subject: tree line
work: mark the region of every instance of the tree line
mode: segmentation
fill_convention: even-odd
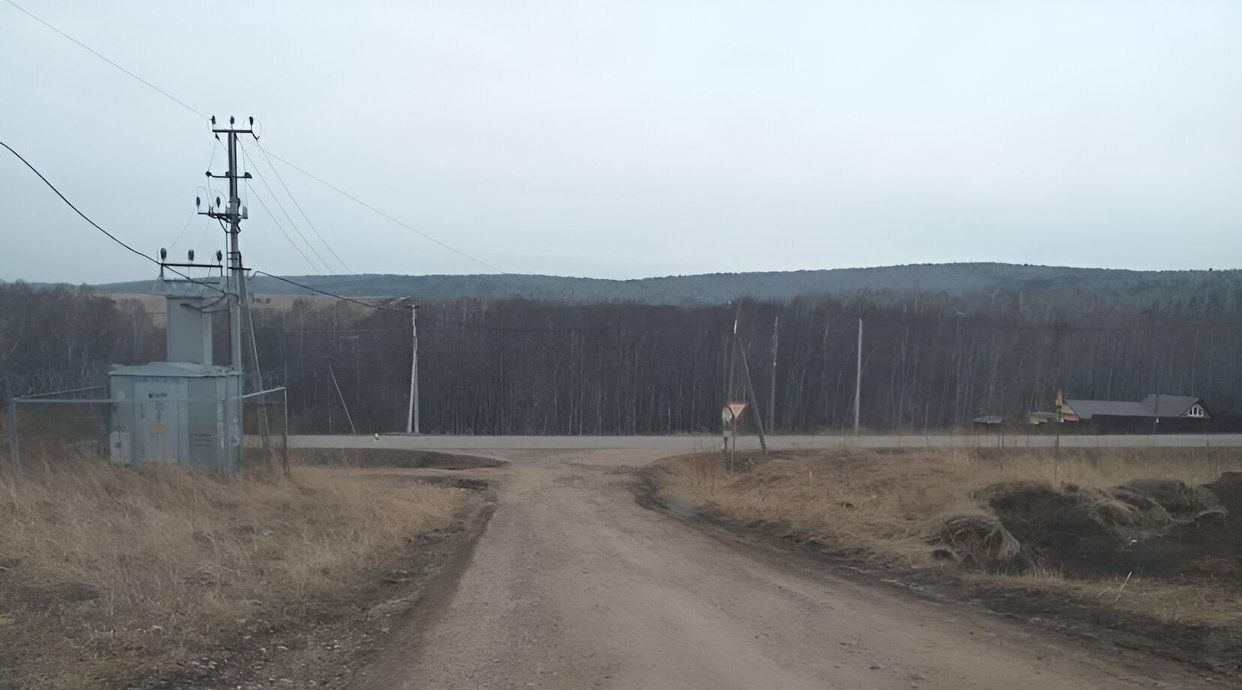
[[[858,319],[863,319],[861,423],[869,431],[918,431],[960,427],[978,415],[997,414],[1018,422],[1030,411],[1049,409],[1058,389],[1071,397],[1136,400],[1152,392],[1199,395],[1216,415],[1242,409],[1238,388],[1242,295],[1235,290],[1171,289],[1167,298],[1142,306],[1091,292],[993,289],[962,294],[861,291],[850,296],[698,306],[666,306],[617,303],[575,304],[508,299],[462,299],[422,303],[418,312],[421,428],[427,434],[644,434],[719,431],[722,402],[744,399],[747,367],[766,421],[770,406],[776,432],[811,432],[852,428]],[[344,404],[361,433],[404,429],[408,397],[411,342],[409,311],[398,306],[378,309],[319,298],[294,301],[292,308],[254,308],[255,335],[264,386],[287,385],[293,432],[348,432]],[[163,358],[162,331],[136,303],[112,300],[81,288],[40,289],[0,284],[0,396],[101,383],[110,363],[132,363]],[[774,354],[773,328],[780,321]]]
[[[1082,294],[1045,299],[1001,290],[960,296],[918,294],[895,299],[883,294],[719,306],[579,305],[516,300],[459,300],[422,304],[419,311],[420,409],[423,432],[465,434],[642,434],[717,431],[723,401],[747,399],[744,372],[748,368],[765,421],[770,406],[776,432],[839,430],[852,428],[858,320],[864,322],[860,420],[866,430],[907,431],[960,427],[976,416],[998,414],[1020,423],[1030,411],[1050,409],[1058,389],[1072,397],[1135,400],[1153,392],[1199,395],[1218,415],[1239,410],[1242,400],[1234,384],[1239,375],[1240,295],[1197,295],[1144,308],[1118,309],[1113,301]],[[259,350],[272,378],[288,382],[294,428],[345,430],[338,386],[361,432],[404,429],[408,393],[411,341],[408,311],[367,311],[353,305],[307,302],[256,318]]]

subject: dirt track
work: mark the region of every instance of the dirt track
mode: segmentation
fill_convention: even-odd
[[[640,451],[504,452],[511,465],[478,473],[500,480],[499,505],[460,580],[422,610],[353,686],[357,688],[960,688],[1199,687],[1206,681],[1182,667],[1024,627],[979,610],[943,605],[834,574],[804,558],[730,540],[637,505],[632,491],[633,469],[658,456]]]

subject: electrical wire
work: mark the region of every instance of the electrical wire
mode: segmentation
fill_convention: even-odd
[[[496,332],[538,334],[558,333],[563,334],[582,334],[595,332],[604,333],[614,333],[619,329],[612,327],[577,328],[556,329],[552,328],[536,328],[502,327],[465,323],[432,317],[422,317],[423,321],[464,329]],[[253,273],[271,278],[309,291],[316,294],[365,307],[378,311],[405,313],[408,308],[397,308],[365,302],[313,287],[289,278],[254,269]]]
[[[191,211],[184,224],[181,230],[171,243],[167,245],[167,249],[170,251],[174,248],[177,243],[184,235],[190,224],[195,216],[198,215],[197,211]]]
[[[82,48],[113,67],[169,99],[183,108],[205,120],[209,119],[209,116],[195,109],[163,89],[146,80],[122,66],[65,32],[32,13],[12,0],[5,0],[9,5]]]
[[[284,181],[278,170],[271,161],[270,157],[265,149],[256,141],[256,146],[263,154],[269,167],[275,175],[280,184],[310,228],[336,260],[347,272],[352,273],[352,269],[337,253],[313,224],[296,198],[292,193]]]
[[[205,216],[204,228],[199,240],[196,244],[194,248],[197,253],[202,244],[206,240],[207,235],[211,228],[210,223],[210,218]]]
[[[309,291],[324,296],[366,307],[380,311],[403,312],[406,310],[386,306],[369,303],[335,294],[309,286],[285,277],[254,269],[252,272],[258,275],[262,275]]]
[[[483,266],[499,274],[508,274],[494,265],[476,257],[402,221],[313,174],[283,157],[265,150],[264,154],[276,159],[358,204],[410,231],[448,250]],[[13,0],[4,0],[11,6],[102,60],[116,69],[162,95],[192,113],[205,120],[209,119],[208,115],[190,106],[167,91],[146,80],[24,8]]]
[[[254,173],[254,177],[261,182],[294,231],[323,267],[322,269],[316,268],[315,271],[321,273],[333,273],[332,269],[328,263],[309,241],[288,212],[281,201],[262,175],[258,171],[249,157],[244,146],[239,146],[244,161],[249,163]],[[275,216],[269,211],[269,215]],[[256,199],[259,198],[256,192]],[[263,207],[268,210],[266,206]]]
[[[198,215],[197,210],[193,210],[187,219],[181,231],[167,247],[170,252],[184,235],[195,215]],[[209,171],[213,163],[217,146],[212,145],[207,168]],[[197,244],[194,249],[196,252],[198,248]]]
[[[192,283],[226,294],[224,290],[217,287],[194,279],[189,276],[174,269],[166,267],[158,260],[136,249],[98,224],[84,213],[75,205],[35,167],[19,153],[5,142],[0,141],[0,145],[9,151],[38,176],[41,181],[48,187],[67,205],[83,219],[114,242],[130,252],[167,270],[183,278]]]
[[[268,215],[281,234],[295,251],[307,262],[313,272],[320,273],[324,272],[317,266],[310,259],[294,241],[291,237],[285,230],[258,193],[256,192],[255,197],[261,207]]]
[[[499,274],[507,275],[508,273],[494,265],[464,251],[456,248],[427,233],[404,222],[313,174],[283,157],[273,152],[267,151],[266,154],[352,201],[398,225],[456,254],[481,265]]]

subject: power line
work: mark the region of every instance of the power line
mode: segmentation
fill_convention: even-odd
[[[0,146],[2,146],[15,156],[33,172],[66,204],[83,219],[114,242],[134,254],[157,265],[162,265],[160,261],[136,249],[108,231],[91,219],[76,206],[36,168],[19,153],[5,142],[0,141]],[[215,286],[192,279],[191,277],[172,268],[166,269],[192,283],[226,294],[224,291]]]
[[[12,0],[4,0],[11,6],[65,38],[122,72],[169,99],[183,108],[205,120],[210,118],[207,115],[195,109],[163,89],[146,80],[110,59],[72,36],[32,13]]]
[[[347,272],[354,272],[345,261],[341,258],[313,224],[296,198],[288,187],[284,182],[278,170],[271,161],[266,150],[256,142],[256,145],[263,154],[269,166],[288,196],[314,233],[328,250]]]
[[[255,269],[253,272],[309,291],[317,294],[381,311],[389,311],[402,313],[406,310],[379,305],[369,303],[324,291],[284,277]]]
[[[471,324],[431,317],[421,317],[426,321],[459,328],[495,332],[537,334],[559,333],[564,334],[582,334],[595,332],[604,333],[614,333],[619,329],[612,327],[575,328],[531,328],[490,326],[479,324]],[[406,308],[397,308],[365,302],[320,289],[288,278],[255,269],[253,272],[309,291],[316,294],[380,311],[404,313]]]
[[[167,247],[170,252],[184,235],[194,217],[199,214],[195,208],[189,215],[181,231]],[[208,164],[206,169],[210,170],[214,161],[216,149],[216,145],[212,145]],[[197,244],[194,249],[197,251]]]
[[[297,171],[388,220],[448,250],[483,266],[497,273],[507,275],[507,272],[488,262],[452,246],[429,234],[402,221],[315,175],[277,154],[269,151],[264,153],[287,165]]]
[[[296,243],[295,243],[264,202],[259,194],[255,192],[255,198],[262,209],[266,212],[282,235],[290,245],[307,263],[311,267],[311,271],[323,273],[321,269],[315,265]]]
[[[454,247],[439,239],[402,221],[315,175],[279,155],[264,150],[264,154],[280,161],[325,186],[379,215],[448,250],[500,274],[508,274],[496,266]],[[4,0],[10,5],[130,77],[169,99],[183,108],[203,119],[209,119],[209,116],[190,106],[167,91],[146,80],[29,11],[12,0]]]
[[[324,268],[323,270],[316,268],[315,272],[331,273],[332,269],[311,243],[307,239],[285,208],[264,177],[258,173],[257,167],[253,163],[246,152],[245,147],[241,146],[241,150],[245,161],[250,164],[255,176],[264,186],[273,200],[298,236]],[[260,199],[260,203],[273,219],[275,221],[274,216]],[[255,200],[259,200],[257,192]]]

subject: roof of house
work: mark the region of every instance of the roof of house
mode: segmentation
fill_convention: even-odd
[[[1160,394],[1150,394],[1140,402],[1092,400],[1065,400],[1066,404],[1082,419],[1089,419],[1096,415],[1138,417],[1173,417],[1182,415],[1193,405],[1199,402],[1199,398],[1191,396]]]

